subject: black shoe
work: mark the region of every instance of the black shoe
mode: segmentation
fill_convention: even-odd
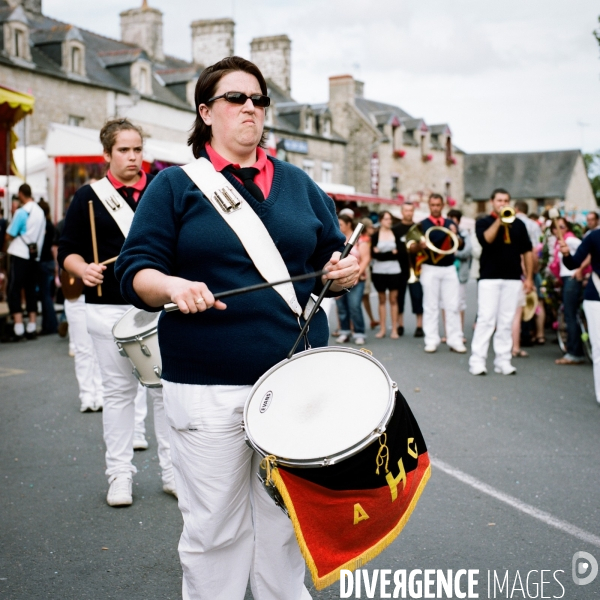
[[[403,336],[404,334],[404,328],[403,326],[399,326],[397,329],[397,332],[399,336]]]
[[[416,338],[420,338],[424,337],[424,332],[422,328],[421,327],[417,327],[415,331],[414,336]]]
[[[13,334],[10,335],[8,339],[9,342],[14,343],[19,342],[25,340],[25,334],[19,335],[17,335],[13,333]]]
[[[25,335],[26,339],[29,340],[36,340],[38,336],[36,331],[33,332],[26,332]]]

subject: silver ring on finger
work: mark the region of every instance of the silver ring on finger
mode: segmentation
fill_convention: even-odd
[[[201,295],[195,302],[196,304],[205,303],[205,301],[203,297]]]

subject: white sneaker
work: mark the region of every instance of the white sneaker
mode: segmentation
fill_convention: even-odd
[[[110,486],[107,495],[107,502],[109,506],[124,506],[132,504],[132,477],[129,475],[122,474],[124,475],[115,475],[111,482],[109,479]]]
[[[513,375],[517,373],[517,371],[515,367],[509,364],[502,367],[496,366],[494,370],[496,374],[509,375]]]
[[[336,338],[335,342],[339,344],[343,344],[349,341],[350,339],[350,335],[348,334],[341,334]]]
[[[138,434],[134,435],[133,445],[133,449],[136,450],[144,450],[148,449],[149,445],[144,435],[142,434]]]
[[[463,354],[467,352],[467,350],[466,346],[462,345],[454,347],[455,346],[449,346],[450,351],[455,352],[461,354]]]
[[[427,353],[435,353],[437,350],[437,346],[435,345],[425,345],[424,350]]]
[[[470,374],[477,376],[481,375],[485,375],[487,374],[487,370],[484,365],[480,367],[470,367],[469,370]]]
[[[174,480],[172,480],[168,482],[163,482],[163,491],[168,494],[172,495],[177,498],[179,498],[178,497]]]
[[[356,335],[354,339],[354,343],[361,346],[365,344],[365,337],[364,337],[361,335]]]

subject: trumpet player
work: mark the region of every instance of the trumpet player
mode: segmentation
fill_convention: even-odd
[[[512,351],[512,324],[517,308],[522,288],[525,293],[529,293],[533,288],[533,264],[532,245],[526,227],[520,219],[516,219],[514,210],[509,207],[510,195],[506,190],[499,188],[491,193],[492,214],[476,222],[476,236],[482,247],[480,262],[480,277],[478,285],[478,303],[477,324],[471,346],[472,353],[469,362],[470,373],[474,375],[483,375],[487,373],[486,363],[490,340],[494,336],[493,344],[495,353],[494,368],[496,373],[507,375],[516,374],[516,369],[511,365]]]
[[[439,329],[440,304],[445,308],[447,343],[452,352],[466,353],[459,311],[459,280],[454,264],[455,256],[450,247],[453,236],[455,249],[463,244],[462,239],[457,238],[458,231],[454,222],[441,216],[445,201],[442,196],[434,193],[430,195],[428,203],[431,215],[419,223],[422,231],[427,237],[427,230],[433,227],[442,227],[451,232],[437,230],[430,232],[429,244],[424,236],[417,246],[427,254],[427,260],[422,264],[420,281],[423,289],[423,323],[425,352],[432,353],[436,351],[441,341]],[[435,247],[444,252],[435,252]]]

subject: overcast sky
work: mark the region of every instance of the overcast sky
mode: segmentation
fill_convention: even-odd
[[[365,82],[365,97],[391,103],[431,124],[445,122],[451,126],[455,144],[468,152],[498,152],[582,148],[586,151],[600,150],[600,49],[591,32],[599,25],[600,5],[597,0],[505,0],[496,3],[479,0],[334,0],[221,0],[213,3],[185,0],[149,0],[149,5],[164,11],[165,52],[186,59],[191,59],[190,22],[196,19],[232,17],[236,20],[235,53],[249,58],[249,41],[256,36],[286,34],[292,39],[292,93],[297,101],[322,102],[328,99],[328,76],[350,73]],[[43,11],[47,15],[114,38],[120,38],[119,12],[141,5],[141,0],[103,0],[99,3],[64,0],[43,0]]]

